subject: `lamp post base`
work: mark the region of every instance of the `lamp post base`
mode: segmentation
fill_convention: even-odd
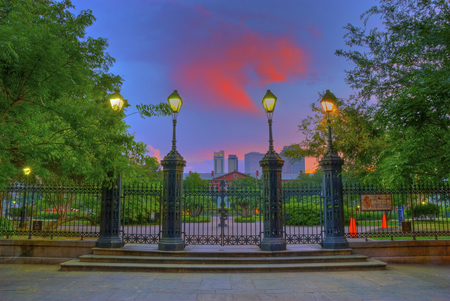
[[[345,249],[349,248],[349,245],[345,237],[325,237],[323,241],[322,248],[325,249]]]
[[[175,238],[161,238],[158,245],[158,250],[165,251],[183,251],[185,246],[184,242],[181,238],[177,237]]]
[[[286,250],[286,242],[284,238],[274,238],[266,237],[262,240],[260,248],[263,251],[282,251]]]

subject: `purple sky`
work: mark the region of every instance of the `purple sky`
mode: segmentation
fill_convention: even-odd
[[[107,38],[110,44],[108,51],[117,61],[111,72],[119,75],[125,80],[121,93],[132,106],[127,110],[128,115],[135,112],[135,105],[165,102],[175,88],[185,101],[178,117],[177,136],[178,150],[187,162],[185,171],[210,172],[213,168],[213,151],[225,150],[226,159],[230,153],[239,157],[239,169],[244,172],[244,154],[251,151],[266,152],[268,148],[268,131],[267,118],[260,102],[268,88],[279,98],[273,118],[274,144],[278,152],[284,146],[299,142],[304,138],[297,130],[301,120],[311,113],[309,105],[318,99],[318,93],[328,89],[341,98],[346,98],[353,92],[344,82],[344,70],[353,68],[352,64],[334,55],[335,49],[346,48],[343,37],[346,31],[342,28],[348,23],[362,27],[360,15],[378,2],[373,0],[283,1],[233,1],[160,1],[72,0],[77,11],[91,9],[97,20],[88,30],[88,36]],[[143,119],[136,114],[125,118],[137,140],[147,144],[151,155],[162,158],[170,151],[172,132],[171,117],[155,117]],[[306,159],[307,169],[313,169],[314,159]]]

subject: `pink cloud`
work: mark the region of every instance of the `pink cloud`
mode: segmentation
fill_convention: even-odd
[[[194,11],[194,18],[185,23],[184,30],[188,39],[179,50],[177,62],[173,67],[171,75],[175,85],[180,91],[188,91],[193,102],[207,109],[220,108],[255,111],[257,107],[249,95],[246,89],[252,86],[258,85],[262,87],[274,83],[295,81],[297,79],[305,77],[309,64],[309,60],[304,49],[300,47],[294,37],[287,34],[283,36],[257,32],[244,24],[231,21],[220,17],[208,11],[202,5],[197,5]]]
[[[322,28],[312,25],[308,25],[306,28],[310,33],[311,36],[316,39],[321,38],[324,36]]]
[[[148,153],[149,156],[154,157],[158,160],[159,163],[161,161],[160,154],[160,150],[158,149],[153,148],[151,145],[147,145]]]

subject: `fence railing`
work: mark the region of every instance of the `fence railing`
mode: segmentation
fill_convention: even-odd
[[[418,185],[393,189],[372,186],[344,185],[343,190],[344,219],[346,238],[358,237],[363,238],[426,237],[435,238],[450,235],[450,188],[448,182],[425,185]],[[0,237],[41,238],[61,237],[82,239],[86,237],[98,237],[100,229],[101,187],[91,184],[76,186],[15,184],[0,192]],[[183,237],[187,244],[259,244],[263,234],[263,210],[261,189],[256,187],[241,187],[231,186],[217,190],[208,185],[192,187],[186,185],[183,189],[182,225]],[[323,203],[321,186],[306,186],[297,182],[283,183],[284,235],[287,243],[321,243],[323,236]],[[142,186],[131,185],[122,187],[122,196],[121,219],[123,241],[127,243],[158,243],[161,233],[161,212],[163,188],[160,184]],[[390,199],[391,207],[378,207],[377,201],[373,201],[375,197],[379,197],[381,201]],[[373,202],[368,211],[367,201]]]
[[[443,182],[423,185],[416,185],[394,189],[372,186],[344,185],[344,217],[346,237],[355,237],[372,238],[381,237],[389,238],[400,237],[414,237],[423,236],[433,238],[440,236],[450,236],[450,187],[448,182]],[[389,210],[377,210],[373,203],[375,197],[380,199],[379,203],[383,203],[388,199],[392,200]],[[352,217],[355,221],[352,228],[350,221]]]

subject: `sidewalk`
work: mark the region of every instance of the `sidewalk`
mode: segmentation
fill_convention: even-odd
[[[254,274],[158,273],[97,272],[61,272],[59,265],[2,264],[0,268],[0,300],[153,300],[178,300],[182,301],[197,300],[213,301],[218,300],[362,300],[450,300],[450,265],[388,265],[387,270],[374,271],[322,272]]]

